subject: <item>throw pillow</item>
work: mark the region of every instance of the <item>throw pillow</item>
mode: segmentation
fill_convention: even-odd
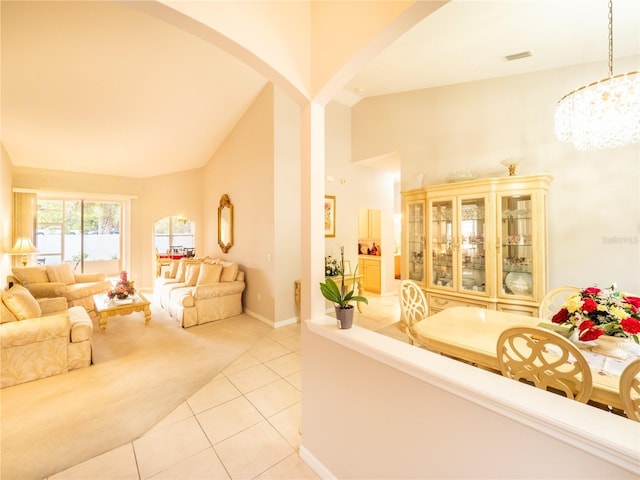
[[[169,278],[176,278],[177,273],[179,264],[179,260],[172,260],[170,265]]]
[[[223,268],[220,281],[223,282],[235,281],[237,276],[238,270],[238,264],[236,263],[222,262]]]
[[[20,285],[15,285],[10,289],[2,293],[2,301],[18,320],[40,317],[42,313],[39,303],[27,289]]]
[[[49,265],[46,266],[48,277],[50,282],[57,282],[62,283],[66,285],[70,285],[75,283],[75,277],[70,263],[62,263],[61,264]]]
[[[215,283],[219,283],[222,271],[222,266],[218,264],[204,263],[200,267],[200,269],[196,285],[202,285]]]
[[[187,263],[185,270],[185,282],[186,286],[195,286],[198,278],[201,264],[199,263]]]
[[[185,281],[186,267],[186,262],[184,259],[180,259],[182,260],[179,260],[177,269],[175,277],[176,281],[181,283]]]
[[[49,282],[47,272],[45,266],[40,266],[36,267],[32,267],[14,268],[12,271],[13,274],[22,285],[28,285],[32,283],[45,283]]]

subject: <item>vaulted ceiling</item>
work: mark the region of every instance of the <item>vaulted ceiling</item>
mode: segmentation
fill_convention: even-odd
[[[120,2],[19,2],[1,1],[2,68],[2,143],[14,166],[18,166],[136,177],[154,176],[203,166],[266,84],[267,79],[233,57],[204,40]],[[436,11],[385,50],[347,84],[336,100],[350,105],[365,97],[510,75],[589,62],[607,61],[607,0],[454,0]],[[640,0],[614,0],[614,52],[616,57],[640,56]],[[532,56],[509,62],[503,57],[529,51]]]

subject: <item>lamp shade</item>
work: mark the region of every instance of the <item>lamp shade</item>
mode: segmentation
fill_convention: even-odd
[[[33,253],[37,252],[37,250],[30,238],[26,237],[19,237],[13,247],[9,252],[11,254],[26,254]]]

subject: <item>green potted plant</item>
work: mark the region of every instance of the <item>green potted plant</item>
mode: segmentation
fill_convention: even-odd
[[[349,291],[346,292],[344,266],[344,247],[341,247],[341,253],[340,272],[342,279],[340,289],[333,279],[327,277],[324,283],[320,283],[321,294],[328,300],[334,303],[338,328],[345,329],[351,328],[353,320],[354,307],[350,302],[363,302],[368,304],[368,300],[364,296],[354,295],[355,284],[355,280],[357,269],[357,265],[353,275],[354,277]]]

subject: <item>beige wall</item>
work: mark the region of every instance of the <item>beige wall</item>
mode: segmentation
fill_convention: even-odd
[[[131,220],[127,226],[130,230],[130,257],[124,267],[128,269],[132,279],[143,288],[151,288],[155,276],[154,222],[166,216],[184,214],[196,223],[196,249],[201,252],[202,239],[201,228],[203,223],[202,210],[202,176],[200,170],[194,170],[168,175],[143,179],[110,176],[17,167],[14,171],[14,188],[34,189],[46,192],[82,193],[130,196],[134,197],[131,201]]]
[[[303,437],[300,454],[323,478],[354,479],[436,479],[451,478],[486,479],[520,479],[638,478],[640,429],[634,421],[561,397],[355,326],[347,334],[335,328],[335,322],[309,321],[302,330],[303,412],[301,429]]]
[[[131,273],[139,284],[148,287],[152,287],[155,275],[154,225],[156,221],[167,216],[183,215],[195,222],[195,242],[196,252],[199,256],[210,254],[203,241],[209,219],[203,214],[203,169],[194,169],[145,179],[141,180],[136,191],[137,197],[132,203],[132,227],[131,231],[132,245],[132,252]],[[175,162],[179,164],[179,158]]]
[[[155,277],[154,222],[166,216],[185,215],[196,223],[196,253],[238,262],[245,271],[247,283],[244,300],[246,311],[271,324],[294,323],[297,313],[294,297],[294,281],[300,277],[300,182],[299,107],[286,96],[267,86],[204,168],[142,179],[12,167],[3,155],[3,166],[8,172],[2,181],[10,195],[2,204],[11,212],[11,175],[13,171],[13,187],[50,191],[132,196],[130,229],[131,249],[127,268],[132,279],[144,288],[151,288]],[[226,255],[222,253],[217,243],[217,212],[220,196],[225,193],[229,195],[234,206],[234,245]]]
[[[378,97],[363,100],[353,108],[353,140],[354,160],[396,152],[402,157],[402,188],[414,188],[416,174],[424,173],[426,185],[444,182],[449,172],[467,169],[475,170],[482,176],[501,176],[507,173],[499,161],[508,157],[524,157],[527,161],[517,169],[520,174],[549,173],[554,177],[549,193],[549,288],[568,284],[586,286],[595,283],[606,287],[615,281],[622,290],[640,292],[640,223],[640,145],[600,151],[578,151],[571,145],[556,141],[553,128],[555,102],[568,91],[600,78],[607,66],[600,63]],[[620,72],[637,68],[638,58],[617,59],[617,66]]]
[[[224,258],[238,262],[246,272],[247,284],[243,299],[246,311],[266,322],[295,321],[293,297],[293,283],[299,274],[299,267],[292,272],[285,270],[276,270],[276,266],[288,260],[281,255],[297,240],[299,246],[299,236],[290,238],[289,229],[293,226],[294,233],[299,222],[299,217],[293,208],[292,216],[285,219],[286,226],[284,230],[276,229],[276,203],[275,186],[280,174],[276,166],[275,128],[279,120],[276,116],[276,100],[273,85],[265,88],[210,161],[205,169],[204,184],[206,217],[216,218],[219,199],[224,192],[229,195],[234,206],[234,245]],[[217,243],[217,222],[205,241],[208,247],[220,253]],[[276,307],[281,301],[289,308],[276,312]],[[279,287],[286,284],[291,287],[282,293]],[[298,178],[292,190],[297,190]],[[285,150],[281,155],[286,157],[286,148],[280,144]]]
[[[222,256],[228,260],[237,261],[246,272],[247,286],[243,297],[245,308],[263,319],[272,319],[275,301],[272,288],[273,271],[267,260],[267,255],[273,251],[273,87],[266,87],[226,139],[208,164],[204,176],[207,216],[216,219],[220,196],[224,193],[228,194],[234,206],[234,245],[227,254]],[[211,237],[206,240],[207,247],[221,254],[217,244],[217,220]]]
[[[12,168],[12,164],[2,144],[0,142],[0,253],[0,282],[4,286],[6,277],[11,273],[12,258],[4,253],[8,251],[12,246],[12,201],[13,197],[12,192],[12,183],[13,179]]]
[[[276,297],[274,317],[275,323],[297,320],[299,314],[293,293],[295,280],[300,279],[301,273],[301,210],[300,206],[301,190],[301,152],[300,139],[301,133],[300,108],[279,89],[275,89],[274,114],[274,189],[273,193],[274,217],[272,232],[274,239],[274,254],[271,259],[274,266],[274,282],[273,289]]]

